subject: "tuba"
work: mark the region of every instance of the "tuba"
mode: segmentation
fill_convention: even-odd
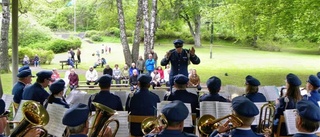
[[[275,107],[273,103],[274,102],[269,101],[269,102],[263,105],[260,109],[260,113],[259,124],[257,130],[258,133],[272,133],[273,124],[275,111]]]
[[[30,130],[36,128],[38,128],[42,130],[41,137],[47,137],[48,133],[46,132],[48,131],[43,128],[49,121],[49,115],[45,108],[40,104],[38,102],[32,101],[31,100],[22,104],[22,112],[24,116],[23,120],[21,121],[19,125],[15,128],[10,136],[15,137],[22,137]]]
[[[206,114],[208,115],[204,115],[201,117],[200,118],[198,122],[198,129],[200,133],[208,136],[209,135],[216,129],[220,126],[220,121],[225,120],[223,119],[228,119],[228,121],[223,125],[229,124],[229,122],[231,122],[233,126],[231,129],[242,126],[243,124],[242,120],[240,119],[236,116],[232,114],[230,114],[221,118],[216,119],[214,116],[210,115]]]
[[[110,117],[117,113],[112,109],[106,106],[96,102],[92,102],[96,109],[96,115],[93,122],[93,127],[89,134],[89,137],[102,137],[105,131],[108,126],[112,121],[116,122],[116,128],[112,135],[112,137],[116,137],[115,136],[119,128],[119,121],[116,119],[110,119]]]
[[[141,129],[144,135],[145,135],[151,132],[154,128],[162,126],[166,127],[168,123],[167,119],[166,118],[164,114],[163,116],[162,112],[157,118],[153,117],[149,117],[144,119],[141,124]]]

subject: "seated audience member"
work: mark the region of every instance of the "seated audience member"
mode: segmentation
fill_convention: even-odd
[[[119,68],[118,64],[115,64],[115,68],[113,70],[113,75],[112,76],[116,83],[117,84],[121,84],[121,75],[122,77],[121,70]]]
[[[311,101],[316,105],[319,106],[318,101],[320,101],[320,95],[318,91],[317,90],[320,86],[320,81],[316,76],[312,75],[310,75],[308,79],[306,84],[306,88],[308,92],[308,94],[303,96],[303,99]]]
[[[296,127],[298,131],[293,137],[317,137],[317,134],[316,136],[315,131],[317,131],[319,127],[320,117],[320,108],[311,102],[306,100],[302,100],[297,103],[296,120]]]
[[[31,71],[28,66],[28,69],[23,70],[21,71],[17,74],[18,80],[18,81],[14,86],[12,90],[12,92],[14,96],[13,95],[14,107],[16,109],[18,109],[18,107],[22,99],[23,91],[25,87],[29,84],[31,84],[32,80],[32,76],[33,78]]]
[[[106,65],[106,66],[103,71],[103,75],[106,74],[110,74],[108,75],[113,76],[113,69],[109,67],[111,66],[107,64]]]
[[[130,90],[133,91],[137,89],[138,83],[138,70],[136,69],[133,70],[133,74],[134,75],[130,76],[129,82],[130,86]]]
[[[276,133],[279,125],[279,120],[280,116],[284,114],[283,112],[287,109],[295,109],[296,107],[296,103],[302,99],[301,93],[300,90],[301,80],[295,75],[291,73],[289,73],[286,77],[286,88],[287,90],[284,97],[280,97],[276,102],[275,118],[274,119],[273,131]],[[285,124],[281,124],[281,128],[280,135],[283,136],[287,135],[287,131],[286,126]]]
[[[69,106],[65,99],[64,99],[63,95],[64,87],[65,83],[64,80],[60,79],[61,80],[58,80],[52,83],[49,88],[51,92],[51,94],[48,98],[47,101],[44,106],[45,106],[45,108],[47,107],[48,103],[53,104],[51,103],[55,103],[57,104],[62,105],[66,108],[69,108]]]
[[[131,77],[133,74],[133,70],[138,70],[138,68],[137,68],[135,63],[132,63],[129,69],[129,76]],[[138,74],[139,76],[139,72],[137,72]]]
[[[260,135],[255,133],[251,130],[251,125],[255,118],[255,116],[259,114],[259,110],[255,104],[247,98],[243,96],[237,96],[239,97],[235,97],[232,101],[232,114],[239,118],[243,123],[243,125],[234,129],[228,134],[223,134],[222,136],[242,137],[264,137],[264,135]],[[231,129],[229,129],[229,125],[220,125],[218,128],[211,133],[210,137],[217,137],[221,136],[217,134],[221,133],[224,133]]]
[[[136,92],[129,94],[127,99],[126,102],[126,109],[124,110],[128,111],[129,115],[147,116],[151,116],[151,115],[155,116],[157,114],[156,110],[157,104],[158,103],[160,102],[160,98],[154,93],[149,91],[150,84],[151,78],[148,74],[140,74],[138,77],[138,89]],[[130,125],[130,132],[131,136],[143,136],[143,134],[141,130],[141,123],[135,123],[131,122]]]
[[[100,91],[100,92],[93,95],[89,98],[89,102],[88,103],[91,111],[94,111],[95,109],[95,108],[92,104],[92,102],[95,102],[100,103],[112,109],[119,111],[123,111],[123,106],[120,98],[118,97],[120,96],[115,95],[112,93],[110,93],[110,89],[112,78],[110,75],[106,74],[99,78],[97,82],[99,83]]]
[[[67,60],[68,65],[72,67],[73,69],[74,67],[74,62],[70,56]]]
[[[68,80],[69,78],[69,87],[71,91],[76,88],[78,87],[79,78],[77,74],[76,74],[74,69],[71,69],[69,76]]]
[[[170,83],[169,78],[170,78],[170,74],[171,68],[170,70],[170,65],[168,65],[170,64],[166,65],[166,69],[164,71],[164,80],[166,84],[166,87],[170,87]]]
[[[197,73],[196,70],[197,69],[192,69],[190,74],[189,77],[189,84],[188,82],[189,85],[187,86],[191,87],[195,87],[199,90],[201,90],[202,89],[200,83],[200,78]]]
[[[57,70],[56,68],[53,68],[52,72],[54,73],[52,74],[51,78],[54,82],[55,81],[59,79],[60,79],[60,75]]]
[[[98,78],[98,74],[96,70],[91,66],[90,67],[88,71],[87,70],[85,77],[86,75],[86,80],[87,80],[86,84],[89,85],[90,85],[91,82],[95,83]]]
[[[160,65],[159,67],[158,65],[157,70],[160,75],[160,83],[165,83],[164,76],[164,71]]]
[[[177,74],[179,75],[174,76],[174,88],[177,90],[173,92],[169,95],[166,95],[164,98],[164,100],[172,101],[175,100],[179,100],[185,103],[190,103],[191,105],[192,113],[196,114],[198,118],[199,114],[199,110],[196,109],[199,108],[198,96],[194,94],[189,92],[186,90],[188,81],[189,81],[188,77],[185,76],[181,74]]]
[[[249,75],[245,78],[246,82],[245,84],[246,86],[246,90],[245,88],[246,93],[246,97],[253,102],[265,102],[267,101],[265,96],[261,93],[258,93],[259,87],[258,87],[260,84],[259,80],[258,80],[255,78]]]
[[[105,58],[101,58],[101,67],[103,67],[106,63],[107,65],[107,62]]]
[[[101,64],[101,59],[99,57],[98,60],[94,63],[93,68],[95,68]]]
[[[127,65],[125,64],[123,69],[121,73],[122,74],[122,78],[123,84],[128,84],[129,78],[129,70]]]
[[[206,83],[207,85],[208,91],[209,89],[209,94],[204,94],[204,95],[200,97],[200,102],[203,101],[215,101],[224,102],[228,102],[230,101],[226,99],[218,94],[221,88],[221,81],[218,77],[214,76],[213,76],[209,78]]]
[[[151,79],[151,84],[154,90],[155,88],[156,87],[160,87],[161,86],[160,83],[161,78],[160,77],[160,73],[159,75],[158,70],[155,69],[151,74],[152,80]]]
[[[29,58],[26,54],[23,59],[23,65],[28,65],[29,67],[30,62]]]
[[[320,72],[318,72],[317,75],[318,79],[320,79]],[[318,90],[319,94],[320,92],[320,87]]]
[[[43,70],[36,74],[37,78],[35,83],[31,85],[26,87],[23,92],[22,97],[23,100],[32,100],[38,102],[43,105],[44,101],[48,98],[49,94],[45,89],[47,87],[48,87],[50,82],[52,82],[51,78],[52,72],[53,71],[49,71]]]
[[[184,122],[184,120],[188,117],[189,113],[189,111],[185,104],[182,102],[178,100],[175,100],[166,105],[162,108],[161,112],[166,118],[168,122],[167,127],[165,127],[161,132],[161,130],[157,128],[151,132],[154,132],[147,135],[145,136],[147,137],[197,137],[196,135],[183,132]]]
[[[89,128],[89,123],[88,119],[89,115],[89,110],[87,105],[83,104],[79,104],[75,105],[66,111],[62,120],[62,123],[67,126],[68,130],[69,128],[70,136],[68,137],[87,137],[88,132]]]

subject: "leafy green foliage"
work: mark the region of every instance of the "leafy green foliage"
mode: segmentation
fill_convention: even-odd
[[[92,41],[100,42],[103,41],[102,37],[98,35],[92,35],[91,38]]]
[[[26,54],[29,58],[31,62],[34,58],[36,54],[39,56],[41,64],[45,64],[48,63],[49,65],[54,57],[54,52],[52,50],[48,50],[36,49],[25,47],[21,47],[23,48],[19,48],[18,55],[19,55],[18,58],[21,63],[23,59]],[[11,60],[12,57],[12,49],[9,49],[9,57],[11,61],[12,59]]]
[[[81,43],[80,39],[74,38],[72,38],[67,40],[61,39],[55,39],[51,40],[48,44],[49,45],[48,49],[53,51],[54,53],[58,53],[67,52],[70,48],[75,49],[81,47]]]

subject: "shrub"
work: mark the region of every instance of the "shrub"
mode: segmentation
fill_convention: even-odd
[[[53,61],[54,56],[54,52],[51,50],[38,50],[37,54],[38,52],[39,54],[38,55],[40,59],[41,64],[47,64],[45,63],[51,64],[52,59]]]
[[[108,36],[113,36],[120,37],[120,32],[119,28],[115,27],[110,27],[112,28],[107,29],[106,32]]]
[[[98,35],[99,33],[99,31],[93,30],[89,30],[91,31],[86,31],[85,37],[91,38],[93,35]]]
[[[20,63],[22,63],[22,61],[25,55],[27,55],[29,57],[30,61],[33,60],[35,55],[37,54],[39,56],[41,64],[45,64],[48,63],[50,64],[54,57],[54,52],[51,50],[34,49],[26,47],[21,47],[23,48],[19,48],[18,55],[19,64]],[[9,49],[9,56],[11,62],[12,59],[12,49]]]
[[[194,40],[193,37],[186,37],[188,38],[184,38],[184,42],[187,44],[194,44]]]
[[[277,45],[275,42],[269,41],[258,41],[257,47],[259,50],[268,51],[273,51],[280,52],[281,50],[281,46]]]
[[[54,39],[50,41],[49,45],[48,50],[52,50],[55,53],[59,53],[66,52],[70,49],[72,48],[73,49],[77,49],[75,48],[81,47],[81,43],[80,39],[76,38],[71,38],[67,40],[61,39]]]
[[[91,38],[92,41],[96,41],[99,42],[103,41],[102,37],[98,35],[92,35]]]

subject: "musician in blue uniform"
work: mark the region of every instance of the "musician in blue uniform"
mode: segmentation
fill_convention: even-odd
[[[296,127],[298,131],[293,137],[317,137],[317,134],[316,136],[315,131],[317,131],[319,127],[320,117],[320,108],[316,105],[311,102],[306,100],[302,100],[297,103],[296,120]]]
[[[301,93],[300,90],[301,81],[295,74],[289,73],[286,77],[286,89],[287,89],[284,97],[279,98],[276,102],[275,118],[274,119],[273,131],[276,133],[278,128],[280,116],[284,114],[283,112],[287,109],[295,109],[296,107],[296,103],[302,99]],[[281,128],[280,135],[284,136],[287,135],[287,131],[286,126],[285,124],[281,124]]]
[[[89,109],[87,105],[83,104],[78,104],[73,106],[68,110],[66,111],[62,120],[62,123],[67,126],[68,130],[69,128],[70,136],[68,137],[87,137],[88,132],[89,128],[89,123],[88,119],[89,115]]]
[[[13,98],[14,104],[14,108],[17,109],[22,99],[23,91],[26,86],[27,85],[31,83],[33,75],[32,77],[32,75],[31,71],[28,66],[28,68],[25,69],[20,71],[17,75],[18,78],[18,82],[13,86],[12,93],[14,95]]]
[[[223,97],[218,94],[221,88],[221,81],[218,77],[214,76],[213,76],[209,78],[206,83],[207,87],[209,91],[209,94],[204,94],[204,95],[200,97],[200,102],[203,101],[214,101],[225,102],[229,102],[229,100]]]
[[[69,108],[69,106],[65,99],[64,99],[63,95],[64,91],[63,93],[65,87],[65,83],[64,80],[60,79],[56,81],[51,84],[49,88],[51,92],[51,95],[50,95],[45,103],[45,108],[47,107],[48,103],[52,104],[53,103],[59,104],[64,106],[65,108]]]
[[[4,115],[5,109],[5,103],[0,97],[0,137],[4,137],[5,136],[1,133],[4,133],[5,128],[7,124],[7,117],[8,116]]]
[[[309,93],[305,95],[304,94],[303,99],[311,101],[316,105],[319,106],[318,101],[320,101],[320,94],[317,90],[320,86],[320,81],[316,76],[312,75],[310,75],[308,79],[306,84],[306,88],[308,92]]]
[[[130,93],[127,99],[126,104],[126,111],[127,111],[132,115],[143,116],[147,116],[156,115],[157,113],[157,103],[161,102],[160,101],[160,98],[155,94],[154,93],[149,91],[150,84],[152,77],[147,74],[140,74],[138,77],[138,86],[139,88],[134,93]],[[141,123],[135,123],[131,122],[130,125],[130,132],[132,136],[143,136],[143,134],[141,130]]]
[[[199,108],[199,104],[197,95],[194,94],[189,92],[186,90],[187,84],[189,80],[185,75],[179,74],[174,77],[174,88],[177,90],[173,92],[169,95],[166,95],[164,98],[164,100],[172,101],[175,100],[179,100],[185,103],[190,103],[191,105],[192,113],[195,113],[197,116],[198,118],[199,114],[199,110],[196,109]]]
[[[45,70],[41,71],[36,74],[37,78],[35,83],[30,86],[29,86],[24,89],[22,99],[25,100],[31,100],[36,101],[43,105],[44,101],[49,97],[49,94],[44,88],[48,87],[49,83],[52,82],[51,75],[53,74],[52,71],[48,71]]]
[[[245,83],[246,87],[245,89],[246,93],[245,97],[246,97],[253,102],[265,102],[267,101],[265,96],[261,93],[258,93],[260,82],[259,80],[255,78],[250,75],[249,75],[245,78],[246,82]]]
[[[235,97],[232,101],[232,109],[233,109],[232,113],[241,120],[242,120],[243,124],[242,126],[238,127],[237,127],[228,134],[222,134],[222,136],[227,137],[231,135],[233,137],[263,137],[263,135],[258,134],[252,131],[251,126],[251,125],[255,118],[255,116],[259,114],[259,110],[255,104],[247,98],[243,96],[237,96],[239,97]],[[211,137],[220,136],[217,134],[221,133],[224,133],[229,130],[229,125],[220,125],[217,129],[212,132],[210,136]]]
[[[186,133],[182,131],[184,126],[184,120],[188,117],[189,113],[189,111],[185,104],[182,102],[178,100],[175,100],[168,104],[167,104],[162,108],[161,113],[164,115],[168,122],[165,128],[161,131],[158,131],[162,129],[156,129],[152,131],[153,133],[148,134],[146,137],[190,137],[196,137],[196,135],[192,134]],[[155,132],[159,132],[160,133],[155,133]]]
[[[196,65],[200,63],[200,59],[195,53],[193,46],[191,50],[183,49],[183,41],[179,39],[178,39],[173,42],[175,49],[173,49],[167,52],[165,56],[166,57],[161,60],[161,66],[165,66],[170,63],[171,65],[171,69],[169,77],[170,85],[170,87],[172,87],[174,83],[173,82],[173,77],[178,74],[182,74],[188,77],[188,65],[190,64],[190,60],[193,64],[197,64]]]
[[[119,111],[123,111],[123,106],[121,100],[119,96],[115,95],[112,93],[110,93],[110,89],[112,78],[109,74],[106,74],[102,76],[97,80],[98,84],[99,82],[100,92],[93,95],[89,98],[89,102],[88,103],[91,111],[94,111],[95,109],[91,102],[97,102],[102,104],[112,109]]]

